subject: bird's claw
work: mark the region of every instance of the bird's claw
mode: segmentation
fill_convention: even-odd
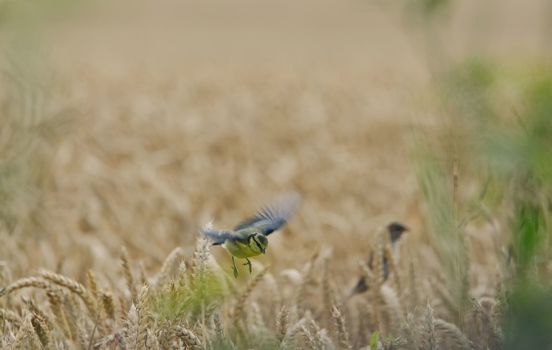
[[[232,271],[235,278],[237,278],[239,274],[239,272],[235,262],[235,259],[232,255]],[[250,274],[252,273],[252,264],[250,260],[246,258],[246,262],[242,265],[247,266]]]
[[[239,274],[238,270],[236,266],[234,257],[232,255],[232,269],[233,275],[237,280],[237,278]]]
[[[252,272],[252,265],[250,260],[246,258],[246,262],[242,265],[247,266],[248,266],[249,273],[251,274]]]

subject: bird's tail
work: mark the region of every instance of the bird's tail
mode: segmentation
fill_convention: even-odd
[[[200,231],[200,233],[205,237],[209,239],[213,244],[214,245],[220,245],[224,244],[226,240],[234,238],[231,232],[219,230],[214,228],[211,223],[207,223]]]

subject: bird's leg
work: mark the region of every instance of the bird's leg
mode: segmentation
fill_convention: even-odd
[[[251,262],[247,257],[246,259],[246,263],[242,264],[245,265],[249,266],[248,267],[249,272],[251,275],[252,271],[252,266]]]
[[[236,279],[238,276],[238,270],[235,263],[235,259],[233,255],[232,257],[232,264],[233,262],[232,268],[233,274]]]

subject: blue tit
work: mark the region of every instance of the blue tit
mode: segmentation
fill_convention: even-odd
[[[401,237],[405,232],[409,231],[409,228],[398,222],[392,222],[387,226],[388,236],[392,246],[393,253],[395,253],[398,242]],[[369,288],[365,277],[361,277],[358,281],[355,286],[350,293],[349,297],[366,292]],[[383,276],[385,282],[388,279],[389,275],[389,264],[388,259],[384,253],[382,262],[383,270]],[[374,254],[375,253],[371,252],[367,264],[372,271],[374,263]]]
[[[297,193],[292,193],[281,197],[270,205],[263,207],[253,216],[241,222],[231,231],[218,230],[209,226],[205,227],[201,230],[202,234],[213,242],[213,245],[223,245],[232,256],[233,268],[233,273],[236,278],[238,275],[238,270],[235,263],[235,258],[240,258],[245,259],[250,273],[252,269],[250,258],[261,254],[265,254],[268,246],[268,236],[272,233],[283,227],[291,218],[300,204],[301,198]]]

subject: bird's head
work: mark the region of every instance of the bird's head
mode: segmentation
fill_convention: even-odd
[[[266,253],[266,249],[268,245],[268,238],[263,234],[259,232],[253,232],[255,233],[250,234],[248,238],[249,238],[249,247],[258,252],[264,254]]]
[[[409,228],[402,224],[398,222],[393,222],[388,225],[388,230],[390,237],[391,242],[394,243],[401,237],[403,233],[409,231]]]

